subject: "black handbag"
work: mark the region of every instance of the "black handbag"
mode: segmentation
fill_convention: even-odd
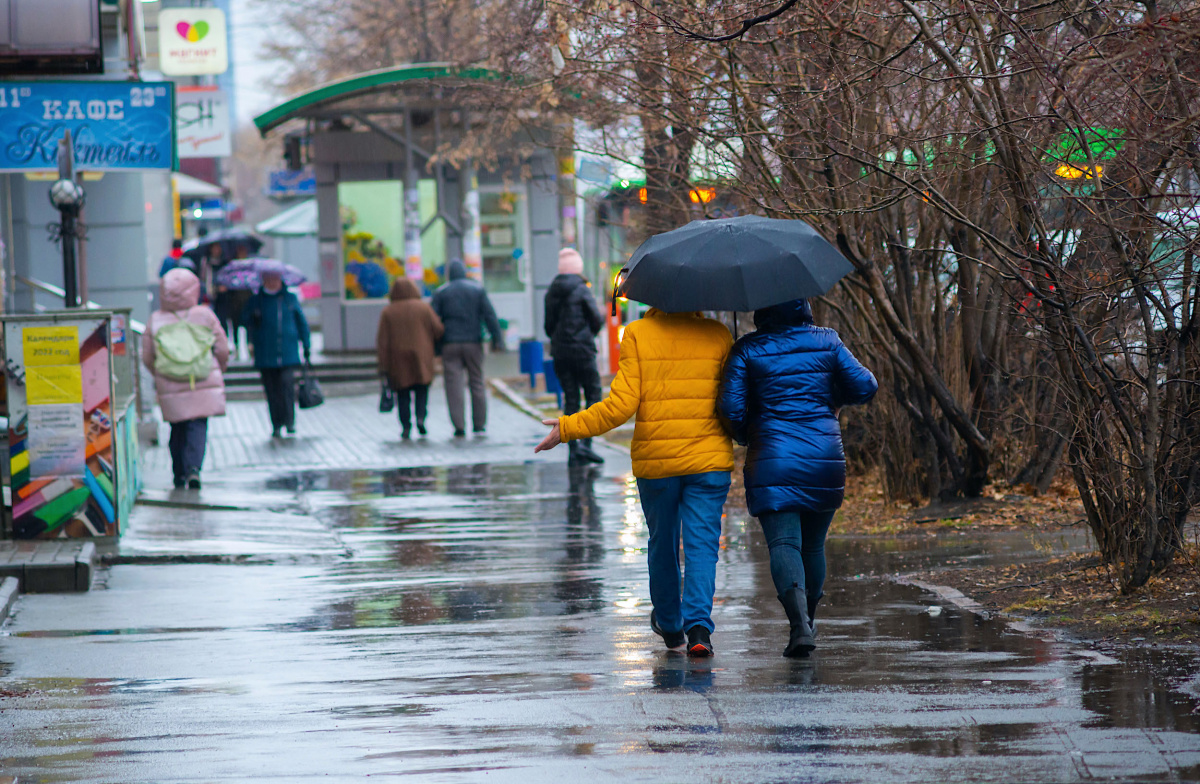
[[[394,410],[396,403],[396,399],[395,392],[386,378],[381,381],[381,391],[379,403],[379,413],[389,413]]]
[[[310,364],[306,364],[303,368],[297,386],[297,403],[300,409],[310,409],[321,405],[324,401],[323,392]]]

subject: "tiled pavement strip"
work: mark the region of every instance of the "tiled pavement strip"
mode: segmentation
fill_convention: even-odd
[[[425,466],[472,463],[519,462],[534,459],[533,448],[548,429],[500,397],[489,393],[487,433],[479,436],[470,433],[464,438],[454,438],[440,379],[430,388],[428,438],[418,438],[414,429],[412,441],[401,441],[396,413],[380,414],[377,394],[327,398],[322,406],[297,413],[297,435],[273,440],[265,401],[230,401],[226,416],[210,419],[205,474],[212,476],[245,469],[270,470],[371,468]],[[146,449],[143,456],[147,489],[164,489],[170,486],[170,458],[166,445],[168,425],[160,428],[161,445]]]

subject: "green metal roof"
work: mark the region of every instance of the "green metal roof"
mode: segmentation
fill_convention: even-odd
[[[335,103],[355,96],[385,91],[390,86],[410,81],[449,78],[468,80],[489,80],[503,78],[498,73],[486,68],[459,68],[447,63],[416,63],[361,73],[347,78],[331,82],[291,98],[254,118],[255,125],[264,136],[274,128],[295,117],[302,116],[304,111]]]

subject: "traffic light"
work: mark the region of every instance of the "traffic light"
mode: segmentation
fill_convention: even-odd
[[[302,169],[304,165],[304,157],[303,153],[304,139],[296,135],[290,135],[285,137],[284,142],[284,149],[283,153],[286,164],[286,168],[291,171],[297,171]]]

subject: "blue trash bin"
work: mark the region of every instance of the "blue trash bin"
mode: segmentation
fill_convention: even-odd
[[[556,395],[558,407],[561,409],[563,405],[563,399],[562,388],[554,369],[554,359],[544,360],[543,367],[543,372],[545,377],[546,391]]]
[[[536,340],[522,340],[519,346],[519,368],[521,373],[529,375],[531,389],[536,389],[536,379],[538,374],[543,372],[544,360],[544,353],[543,344]]]

